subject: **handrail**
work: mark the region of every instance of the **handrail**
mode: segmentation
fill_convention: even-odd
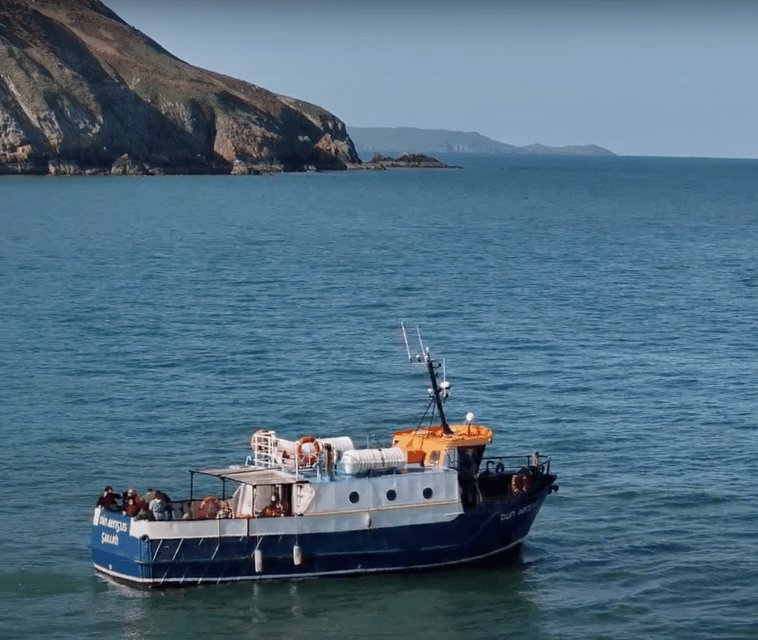
[[[487,456],[482,458],[480,468],[483,463],[485,471],[489,471],[490,463],[499,464],[510,461],[514,462],[519,461],[512,470],[515,471],[522,467],[538,467],[543,474],[549,474],[551,457],[536,454],[520,455],[496,456]],[[534,464],[536,462],[539,464]]]

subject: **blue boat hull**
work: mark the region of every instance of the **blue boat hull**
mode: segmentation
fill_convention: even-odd
[[[540,508],[552,488],[548,485],[541,492],[525,497],[484,503],[445,522],[301,534],[192,536],[151,539],[147,536],[135,537],[130,534],[131,517],[102,511],[94,523],[91,544],[96,570],[119,580],[142,586],[161,587],[211,583],[291,579],[439,568],[507,556],[525,539]]]

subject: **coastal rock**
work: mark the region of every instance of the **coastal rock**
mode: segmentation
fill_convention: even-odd
[[[146,166],[141,162],[135,162],[128,153],[118,158],[111,167],[110,171],[111,175],[142,175],[147,173]]]
[[[0,0],[0,173],[46,173],[57,175],[93,173],[124,175],[187,173],[253,173],[347,168],[361,164],[343,122],[320,107],[273,93],[254,85],[195,67],[175,57],[139,31],[131,27],[98,0]]]
[[[395,158],[384,156],[376,152],[370,161],[364,164],[359,168],[370,169],[409,168],[461,168],[445,164],[437,159],[420,153],[404,153]]]

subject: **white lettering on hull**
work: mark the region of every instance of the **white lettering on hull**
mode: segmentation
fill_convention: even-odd
[[[119,545],[119,536],[116,534],[108,534],[104,532],[101,535],[101,543],[104,544]]]
[[[531,511],[538,507],[537,503],[532,503],[518,509],[518,511],[513,510],[507,513],[502,513],[500,516],[500,522],[506,522],[510,520],[517,515],[522,515]]]
[[[116,533],[122,532],[126,532],[128,529],[128,524],[124,522],[111,518],[105,517],[107,516],[101,514],[98,522],[99,526],[102,526],[116,531]]]

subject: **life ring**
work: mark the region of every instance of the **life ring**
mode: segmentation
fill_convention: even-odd
[[[310,466],[316,463],[318,459],[321,450],[320,445],[314,436],[304,436],[298,440],[296,453],[297,453],[298,466]],[[312,454],[302,454],[302,448],[304,444],[312,444],[314,449]]]
[[[532,486],[531,477],[521,473],[512,475],[511,486],[511,490],[513,494],[519,496],[528,493]]]
[[[214,497],[206,497],[201,502],[198,508],[198,515],[200,519],[215,519],[220,510],[219,500]]]

